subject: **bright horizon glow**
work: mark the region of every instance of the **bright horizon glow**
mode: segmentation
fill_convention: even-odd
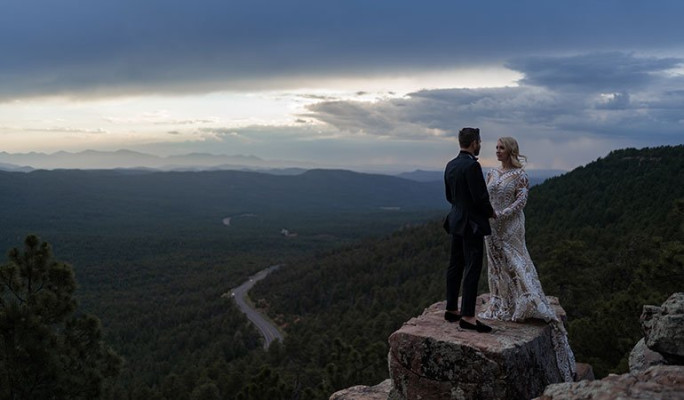
[[[265,160],[284,160],[290,165],[382,170],[441,169],[458,151],[456,136],[462,126],[480,127],[483,137],[482,164],[491,167],[496,137],[514,136],[534,168],[574,169],[620,148],[672,145],[684,143],[684,46],[683,1],[646,2],[636,1],[574,3],[533,0],[520,4],[504,0],[482,3],[468,3],[438,0],[430,3],[349,1],[332,3],[306,0],[292,4],[269,0],[257,2],[190,2],[162,0],[101,2],[35,0],[30,2],[9,2],[3,9],[0,43],[0,152],[15,153],[126,149],[161,156],[194,153],[252,155]]]
[[[353,78],[312,81],[310,87],[288,90],[241,92],[217,92],[202,94],[139,96],[124,96],[94,99],[78,99],[54,97],[26,99],[0,104],[0,121],[11,121],[12,125],[0,124],[0,134],[3,138],[3,151],[17,153],[34,152],[81,151],[90,149],[113,150],[133,148],[162,141],[171,143],[198,142],[212,139],[212,134],[202,132],[201,128],[234,129],[256,126],[267,127],[298,126],[304,121],[327,130],[324,123],[304,117],[307,106],[324,101],[345,101],[370,102],[403,97],[414,91],[447,88],[474,88],[515,86],[521,74],[502,68],[469,69],[448,71],[422,72],[412,76],[399,76],[374,79]],[[170,155],[163,152],[154,155]]]

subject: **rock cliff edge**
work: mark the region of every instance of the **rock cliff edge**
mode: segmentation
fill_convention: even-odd
[[[445,306],[443,301],[429,307],[419,316],[408,321],[389,337],[390,350],[388,357],[390,380],[373,387],[355,387],[333,394],[330,400],[360,400],[381,399],[397,400],[420,399],[440,400],[463,399],[528,399],[539,396],[549,384],[563,382],[556,368],[555,354],[551,340],[551,327],[543,321],[529,321],[522,323],[487,321],[494,329],[492,333],[484,334],[461,329],[458,324],[445,321],[443,317]],[[555,297],[549,297],[549,301],[561,319],[565,319],[565,313]],[[580,365],[577,371],[587,377],[593,377],[590,366]],[[477,310],[486,303],[489,295],[480,295],[478,299]]]
[[[429,307],[419,316],[408,321],[389,337],[390,349],[388,357],[390,378],[376,386],[357,386],[334,393],[329,400],[444,400],[497,399],[578,400],[582,399],[609,400],[615,399],[684,400],[684,304],[684,292],[672,294],[661,306],[644,305],[641,319],[644,338],[638,342],[630,356],[630,373],[610,376],[594,382],[592,368],[586,364],[577,363],[578,382],[563,384],[555,367],[555,354],[551,344],[550,327],[542,321],[530,321],[519,323],[487,321],[495,330],[488,335],[460,329],[457,324],[443,321],[444,301]],[[564,320],[565,313],[555,297],[548,297],[557,314]],[[478,297],[478,308],[487,302],[487,294]]]

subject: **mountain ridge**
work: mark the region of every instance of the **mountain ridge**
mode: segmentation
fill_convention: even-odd
[[[192,153],[161,156],[125,149],[112,151],[88,150],[77,152],[58,151],[53,153],[32,152],[26,153],[16,153],[0,152],[0,171],[27,172],[38,169],[109,169],[134,170],[179,171],[241,170],[283,175],[296,175],[312,169],[337,170],[352,170],[348,168],[328,167],[296,161],[278,160],[268,160],[252,155],[237,154],[233,155],[204,153]],[[380,171],[364,167],[355,172],[395,176],[420,182],[443,181],[443,171],[418,169],[401,172]],[[531,169],[527,171],[532,186],[536,185],[551,177],[560,175],[568,171],[551,169]]]
[[[87,150],[76,152],[59,151],[52,153],[33,152],[25,153],[16,153],[0,152],[0,162],[10,166],[38,169],[92,169],[115,168],[151,168],[163,170],[171,170],[181,168],[189,168],[210,167],[219,168],[223,166],[229,166],[233,168],[264,166],[269,167],[269,162],[252,155],[221,155],[206,153],[192,153],[166,156],[166,157],[125,149],[121,149],[113,151]]]

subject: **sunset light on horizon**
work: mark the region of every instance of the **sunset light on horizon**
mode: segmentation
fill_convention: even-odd
[[[180,1],[106,1],[89,3],[70,1],[5,2],[0,22],[0,121],[0,152],[17,153],[133,150],[160,156],[194,153],[254,156],[266,160],[286,160],[294,165],[367,170],[440,170],[459,149],[454,135],[464,126],[480,127],[483,137],[482,164],[495,166],[494,147],[497,137],[516,136],[531,168],[570,170],[620,148],[684,144],[684,42],[684,28],[679,21],[684,5],[678,1],[638,2],[487,2],[479,4],[448,1],[343,2],[203,1],[192,3]]]

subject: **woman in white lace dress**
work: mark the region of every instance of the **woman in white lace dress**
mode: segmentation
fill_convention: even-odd
[[[530,318],[542,319],[552,325],[552,338],[559,370],[565,381],[572,381],[575,373],[575,359],[567,338],[567,333],[562,323],[550,305],[543,291],[534,265],[529,255],[525,241],[525,220],[523,209],[527,202],[529,182],[520,160],[526,158],[520,155],[517,141],[510,137],[504,137],[497,140],[496,155],[502,166],[489,171],[486,178],[491,203],[498,218],[490,219],[492,234],[484,238],[487,251],[489,288],[491,296],[489,302],[479,315],[480,318],[507,321],[523,321]]]

